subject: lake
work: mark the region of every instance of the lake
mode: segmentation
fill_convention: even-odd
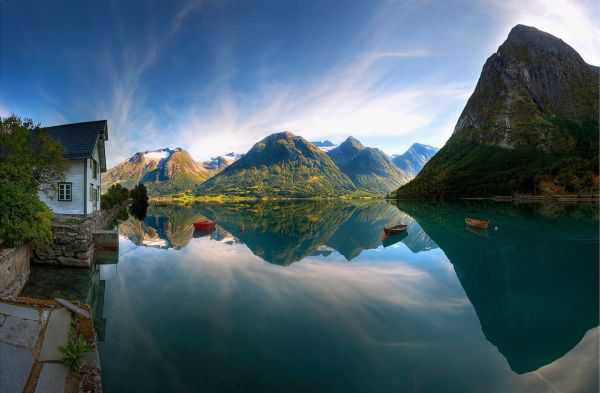
[[[401,203],[397,206],[385,201],[293,201],[198,204],[193,206],[151,205],[143,222],[131,217],[119,224],[120,248],[117,252],[98,252],[92,269],[56,269],[34,266],[24,296],[78,298],[92,305],[98,334],[104,392],[577,392],[596,392],[599,388],[599,328],[598,205],[581,203],[576,205],[495,203],[487,201],[451,203]],[[465,216],[491,220],[489,230],[468,229],[463,222]],[[218,224],[214,232],[195,232],[191,223],[207,217]],[[384,237],[382,227],[401,223],[410,224],[406,234]]]

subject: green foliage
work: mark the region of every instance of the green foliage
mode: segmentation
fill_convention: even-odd
[[[64,365],[78,372],[81,367],[81,359],[84,354],[93,351],[93,347],[81,336],[77,336],[79,337],[71,339],[66,347],[62,346],[58,348],[61,353],[63,358]]]
[[[266,196],[274,198],[334,197],[357,191],[350,179],[340,171],[329,157],[314,146],[302,138],[289,133],[278,133],[270,136],[255,145],[247,154],[215,176],[199,186],[198,191],[201,196],[213,196],[222,195],[246,197],[261,197]]]
[[[140,183],[130,191],[130,196],[132,200],[132,204],[130,207],[130,213],[139,220],[143,220],[146,215],[149,203],[148,202],[148,193],[146,188],[144,184]]]
[[[25,192],[22,186],[2,181],[0,184],[0,236],[9,247],[17,247],[26,242],[31,242],[34,244],[43,244],[50,243],[52,239],[52,231],[51,222],[52,212],[38,197],[29,193]]]
[[[101,202],[101,209],[106,210],[112,208],[113,206],[120,205],[124,202],[129,199],[129,190],[123,187],[118,183],[111,186],[106,193],[102,195]]]
[[[475,143],[467,143],[451,141],[431,159],[415,179],[395,192],[390,196],[402,198],[439,198],[488,197],[497,195],[528,194],[537,194],[541,192],[540,183],[545,180],[552,182],[569,192],[590,193],[596,192],[593,179],[598,173],[598,156],[599,152],[598,133],[598,120],[578,122],[555,118],[549,132],[556,137],[560,133],[562,142],[548,151],[543,150],[536,145],[525,145],[510,149]]]
[[[64,173],[68,168],[68,164],[62,157],[62,146],[51,138],[44,130],[30,120],[23,120],[13,115],[6,118],[0,118],[0,182],[6,182],[19,185],[24,191],[33,195],[37,194],[38,190],[51,193],[58,182],[64,181]]]
[[[68,164],[62,159],[62,146],[57,142],[52,140],[45,131],[41,129],[30,120],[22,120],[14,115],[6,118],[0,118],[0,236],[8,246],[13,247],[28,242],[35,244],[50,243],[52,234],[51,223],[52,212],[37,196],[38,190],[50,193],[57,182],[64,179],[64,173]]]

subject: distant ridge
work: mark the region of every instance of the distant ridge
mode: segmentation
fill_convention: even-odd
[[[432,157],[439,151],[439,149],[428,145],[418,143],[414,143],[405,153],[398,155],[392,155],[392,162],[401,169],[402,169],[409,179],[414,178],[428,161]]]
[[[105,191],[112,185],[118,183],[129,189],[139,183],[145,184],[150,195],[168,195],[183,192],[191,192],[195,190],[196,186],[212,176],[211,172],[191,157],[188,152],[180,148],[171,149],[164,148],[156,150],[151,150],[137,153],[125,161],[110,169],[102,177],[102,187]]]
[[[365,147],[360,141],[350,136],[341,144],[327,153],[335,163],[352,181],[357,188],[363,190],[373,193],[386,194],[401,185],[406,183],[410,179],[402,170],[392,163],[391,159],[387,155],[377,148]]]

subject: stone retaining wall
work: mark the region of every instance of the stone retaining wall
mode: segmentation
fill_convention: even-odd
[[[30,245],[23,245],[16,248],[7,248],[0,251],[0,298],[11,298],[18,295],[28,279],[30,271],[29,257],[30,249]]]
[[[84,217],[75,215],[55,215],[52,220],[53,232],[53,240],[52,244],[35,247],[32,251],[31,256],[31,261],[37,263],[71,266],[89,267],[92,261],[94,250],[94,239],[93,234],[95,230],[103,229],[116,218],[119,212],[122,208],[126,207],[127,203],[106,210],[96,211]]]

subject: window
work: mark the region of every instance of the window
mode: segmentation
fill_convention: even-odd
[[[59,183],[58,186],[58,200],[61,201],[72,201],[72,183]]]
[[[93,179],[97,179],[97,175],[98,169],[96,160],[92,160],[92,173]]]
[[[94,185],[90,183],[89,192],[89,199],[90,201],[94,201],[93,197]]]

